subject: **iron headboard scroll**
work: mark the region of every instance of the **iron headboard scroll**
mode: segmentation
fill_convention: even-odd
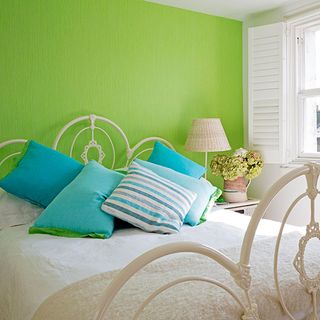
[[[95,148],[98,152],[98,158],[97,160],[100,164],[105,159],[105,153],[101,145],[97,141],[95,136],[95,132],[98,131],[102,132],[110,144],[112,151],[112,163],[111,168],[113,169],[115,165],[115,147],[110,135],[106,132],[107,131],[96,124],[97,119],[111,126],[117,130],[124,141],[126,147],[126,151],[130,149],[129,142],[125,134],[121,128],[115,123],[109,119],[92,114],[87,116],[82,116],[75,119],[66,124],[59,132],[54,141],[52,148],[56,150],[61,139],[68,129],[80,122],[85,121],[90,121],[89,125],[81,129],[75,136],[72,141],[69,153],[70,158],[74,156],[74,148],[78,138],[80,137],[80,135],[86,131],[90,130],[91,134],[91,138],[87,145],[84,146],[84,150],[81,154],[81,158],[85,164],[89,162],[88,155],[89,150]]]
[[[89,161],[88,153],[90,149],[96,149],[98,153],[98,162],[102,163],[106,155],[101,144],[98,143],[95,133],[99,131],[105,136],[111,147],[112,162],[110,168],[114,170],[116,163],[116,151],[114,142],[108,132],[97,124],[98,121],[107,124],[116,130],[119,134],[125,145],[126,161],[125,167],[119,168],[117,169],[124,169],[128,167],[134,158],[141,156],[143,154],[152,150],[152,148],[145,148],[136,154],[135,154],[141,146],[149,142],[156,141],[160,141],[164,143],[169,147],[174,150],[174,148],[171,143],[164,139],[159,137],[150,137],[143,139],[131,148],[128,138],[122,129],[114,122],[107,118],[93,114],[85,116],[79,117],[66,124],[59,132],[53,143],[52,148],[56,150],[61,139],[68,129],[80,122],[89,121],[89,125],[81,129],[75,136],[72,141],[69,153],[70,157],[74,157],[74,148],[78,138],[84,132],[89,130],[91,134],[89,142],[84,146],[84,150],[81,154],[81,158],[85,164]]]
[[[13,140],[8,140],[1,143],[0,144],[0,149],[1,149],[7,146],[17,144],[24,144],[28,141],[24,139],[11,139]],[[8,160],[12,158],[21,154],[21,151],[17,151],[12,153],[11,153],[3,158],[0,162],[0,167]]]
[[[124,143],[125,147],[125,166],[118,167],[117,169],[126,169],[135,158],[139,157],[144,153],[152,151],[153,148],[148,147],[142,148],[147,144],[153,141],[161,141],[169,147],[174,150],[174,148],[170,142],[162,138],[153,136],[143,139],[132,147],[130,145],[128,138],[122,129],[114,122],[107,118],[93,114],[82,116],[74,119],[66,124],[58,133],[53,143],[52,149],[57,150],[62,138],[71,127],[83,122],[89,122],[76,133],[72,140],[70,148],[68,152],[70,157],[74,157],[76,143],[79,137],[85,132],[90,131],[90,138],[88,142],[84,147],[80,155],[82,160],[86,165],[89,161],[89,151],[94,148],[97,152],[97,162],[102,163],[106,156],[106,152],[103,148],[101,143],[98,142],[98,138],[96,134],[98,132],[102,133],[108,143],[111,147],[111,164],[110,168],[113,169],[117,166],[116,161],[116,150],[114,142],[112,138],[105,128],[101,127],[98,121],[109,126],[114,129]],[[13,140],[10,140],[0,143],[0,149],[13,144],[24,144],[28,141],[24,139],[17,139]],[[0,162],[0,167],[8,160],[13,157],[20,154],[22,152],[13,152],[3,158]]]

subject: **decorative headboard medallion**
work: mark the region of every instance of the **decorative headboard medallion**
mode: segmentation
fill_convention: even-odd
[[[92,158],[88,155],[92,149],[96,151],[96,155],[93,159],[102,164],[108,154],[111,158],[111,163],[108,167],[111,169],[126,169],[135,158],[140,156],[145,153],[152,151],[152,147],[150,147],[150,142],[161,141],[169,147],[174,149],[171,143],[164,139],[159,137],[150,137],[143,139],[132,147],[130,147],[129,141],[123,130],[114,122],[107,118],[93,114],[92,114],[76,118],[67,123],[58,133],[53,143],[52,148],[58,150],[59,145],[62,143],[62,139],[71,128],[77,129],[76,133],[72,139],[70,148],[68,148],[69,157],[75,157],[75,147],[80,137],[86,132],[90,132],[90,139],[81,149],[79,157],[86,165]],[[116,150],[114,141],[120,142],[120,140],[124,143],[125,149],[125,162],[120,167],[116,157]],[[0,143],[0,149],[12,144],[23,144],[28,140],[22,139],[18,139],[14,140],[10,140]],[[0,162],[0,166],[9,159],[21,153],[20,151],[11,153],[3,158]],[[108,129],[114,129],[116,137],[112,137],[108,131]],[[104,151],[103,145],[106,144],[111,147]],[[82,137],[81,144],[84,142],[85,137]],[[98,132],[103,138],[97,136]],[[80,129],[76,126],[83,125]]]

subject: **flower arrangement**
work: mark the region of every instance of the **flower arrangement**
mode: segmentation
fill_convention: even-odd
[[[260,153],[256,151],[248,151],[244,149],[238,149],[234,154],[230,156],[224,155],[219,155],[215,156],[211,162],[210,167],[213,175],[222,176],[226,180],[234,180],[239,177],[243,177],[249,180],[253,179],[260,175],[263,165],[263,161],[262,157]]]

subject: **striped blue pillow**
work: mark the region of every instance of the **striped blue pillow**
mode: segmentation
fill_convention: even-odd
[[[102,210],[111,215],[134,225],[148,232],[169,233],[175,233],[179,231],[183,223],[185,217],[197,196],[197,194],[170,181],[158,175],[134,161],[128,169],[128,174],[121,182],[108,199],[102,204]]]

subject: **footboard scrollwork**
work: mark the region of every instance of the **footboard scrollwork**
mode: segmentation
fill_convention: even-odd
[[[310,221],[306,228],[306,234],[300,238],[297,252],[293,260],[293,266],[298,273],[300,282],[307,292],[311,297],[312,311],[309,320],[318,320],[317,298],[317,294],[320,289],[320,273],[313,277],[306,272],[305,265],[305,253],[308,242],[312,239],[316,239],[320,240],[320,229],[319,224],[315,219],[315,201],[319,193],[317,186],[320,172],[320,165],[313,163],[309,163],[302,167],[292,171],[278,180],[270,189],[264,198],[257,207],[247,230],[243,243],[241,257],[240,261],[245,264],[249,261],[252,243],[256,230],[258,224],[272,200],[283,187],[293,180],[301,176],[305,176],[307,187],[306,191],[297,197],[292,203],[283,217],[277,238],[274,254],[274,277],[276,290],[278,295],[279,301],[285,313],[290,319],[295,320],[295,318],[287,307],[280,288],[278,270],[279,250],[284,228],[290,215],[299,202],[304,198],[308,198],[310,202]],[[302,311],[308,312],[307,309]]]
[[[309,277],[305,269],[305,265],[304,256],[307,244],[311,239],[316,238],[320,241],[320,234],[319,223],[311,222],[307,227],[305,236],[302,237],[299,242],[299,250],[295,257],[294,262],[294,266],[300,276],[299,277],[301,283],[306,289],[308,293],[312,295],[313,311],[313,319],[318,320],[317,313],[317,294],[320,288],[320,272],[314,277]]]
[[[249,294],[251,282],[250,270],[249,266],[237,264],[227,257],[218,251],[200,244],[191,242],[177,242],[158,247],[147,252],[133,261],[117,275],[107,289],[103,297],[99,310],[95,316],[95,320],[103,320],[114,298],[117,294],[130,278],[145,266],[155,260],[168,255],[184,252],[187,253],[197,253],[208,257],[222,266],[229,271],[235,282],[243,291],[243,296],[239,297],[234,291],[222,283],[216,280],[204,277],[192,276],[179,278],[160,287],[147,297],[137,310],[132,319],[137,320],[145,308],[160,294],[166,290],[182,283],[193,281],[204,282],[223,289],[240,307],[243,313],[241,320],[259,320],[257,306]]]
[[[238,272],[236,273],[231,273],[231,274],[235,281],[238,286],[244,291],[247,303],[248,304],[244,307],[244,311],[243,314],[241,318],[243,320],[259,320],[258,307],[251,296],[249,291],[251,287],[251,281],[250,266],[239,263],[238,264]]]
[[[289,207],[282,219],[276,242],[274,253],[274,278],[276,291],[278,298],[283,310],[289,319],[296,320],[287,307],[280,287],[278,271],[280,243],[281,244],[284,228],[290,215],[302,199],[308,199],[310,202],[310,220],[306,228],[306,232],[300,239],[297,249],[297,253],[293,254],[292,261],[293,265],[299,276],[300,283],[310,296],[312,308],[311,315],[309,310],[300,310],[309,313],[309,319],[318,320],[317,295],[320,288],[320,272],[314,276],[307,273],[305,261],[305,256],[306,248],[310,240],[315,239],[320,240],[320,228],[319,223],[315,218],[315,201],[320,192],[317,187],[320,171],[320,165],[316,164],[309,164],[293,170],[278,180],[269,190],[257,207],[251,219],[243,240],[239,262],[235,262],[217,250],[196,243],[188,242],[181,242],[168,244],[149,251],[136,259],[121,271],[114,279],[106,291],[103,297],[100,308],[95,317],[95,320],[102,320],[114,298],[128,280],[137,272],[145,266],[155,260],[162,257],[180,252],[193,253],[197,253],[208,257],[222,266],[230,273],[236,284],[241,290],[240,294],[236,293],[227,286],[213,279],[195,276],[180,278],[162,286],[149,295],[136,312],[133,319],[136,320],[151,301],[161,293],[170,288],[185,282],[194,281],[205,282],[222,289],[239,305],[242,310],[241,320],[259,320],[258,306],[251,295],[252,286],[251,282],[250,261],[250,257],[254,238],[259,224],[271,202],[278,193],[283,188],[290,182],[301,177],[305,177],[307,186],[306,191],[297,197]]]

